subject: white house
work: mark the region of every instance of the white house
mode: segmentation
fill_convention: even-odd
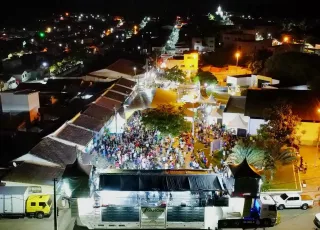
[[[228,84],[234,87],[244,87],[242,86],[252,87],[261,88],[267,85],[270,85],[279,84],[279,80],[273,79],[272,78],[260,75],[256,75],[247,74],[243,75],[237,75],[227,76],[227,84]]]

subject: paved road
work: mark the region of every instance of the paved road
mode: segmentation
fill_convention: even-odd
[[[269,229],[276,230],[314,230],[315,228],[313,221],[314,217],[316,213],[320,213],[320,207],[318,206],[304,211],[300,209],[294,209],[284,210],[280,212],[281,216],[281,223],[273,228]],[[20,219],[0,219],[0,229],[17,230],[53,230],[53,218],[40,220],[36,219],[26,219],[28,218]],[[65,215],[61,215],[59,218],[59,230],[86,230],[86,228],[74,226],[71,225],[67,227],[70,222],[70,213],[66,211]]]

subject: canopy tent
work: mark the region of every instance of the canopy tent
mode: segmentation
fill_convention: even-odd
[[[243,120],[240,115],[237,115],[234,119],[229,122],[227,126],[229,128],[247,129],[248,129],[248,125],[247,122],[243,121]]]
[[[124,125],[126,124],[126,120],[125,119],[121,117],[119,113],[117,113],[117,115],[113,117],[112,121],[111,122],[107,127],[108,128],[110,133],[123,133],[124,129]]]
[[[100,174],[100,190],[127,191],[219,191],[223,190],[223,186],[217,174],[208,174],[202,175],[196,174],[192,175],[174,174],[167,174],[157,173],[157,171],[152,172],[148,171],[146,173],[142,173],[133,174],[123,173]]]
[[[63,188],[67,194],[68,195],[73,198],[82,198],[89,197],[90,195],[90,189],[89,182],[92,169],[92,165],[85,165],[80,163],[77,159],[73,164],[69,165],[67,165],[64,172],[62,176],[64,184]]]
[[[258,173],[258,171],[248,164],[247,160],[245,159],[244,158],[243,162],[237,165],[231,165],[229,166],[235,179],[234,188],[234,196],[241,195],[241,196],[245,194],[245,196],[250,197],[258,197],[260,192],[260,187],[261,177]]]
[[[212,112],[210,113],[210,117],[211,116],[215,118],[222,118],[222,114],[221,110],[217,109],[216,109],[212,110]]]

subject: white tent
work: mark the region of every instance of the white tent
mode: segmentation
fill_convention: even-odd
[[[244,121],[243,120],[240,115],[237,115],[234,119],[229,122],[227,126],[229,128],[247,129],[248,129],[248,123]]]
[[[215,118],[222,118],[221,110],[217,109],[216,109],[212,110],[212,112],[210,113],[210,117],[211,116]]]
[[[114,116],[111,123],[106,127],[109,129],[110,133],[123,133],[124,129],[124,125],[126,124],[126,120],[125,119],[121,117],[119,113],[117,113],[116,117]]]

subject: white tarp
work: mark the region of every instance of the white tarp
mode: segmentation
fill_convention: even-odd
[[[111,123],[109,124],[107,128],[108,128],[110,133],[123,133],[124,129],[124,125],[126,124],[126,120],[125,119],[121,117],[119,113],[117,113],[116,117],[114,116]]]
[[[248,129],[248,125],[247,122],[243,121],[243,120],[240,115],[237,115],[234,119],[229,122],[227,126],[229,128],[247,129]]]

